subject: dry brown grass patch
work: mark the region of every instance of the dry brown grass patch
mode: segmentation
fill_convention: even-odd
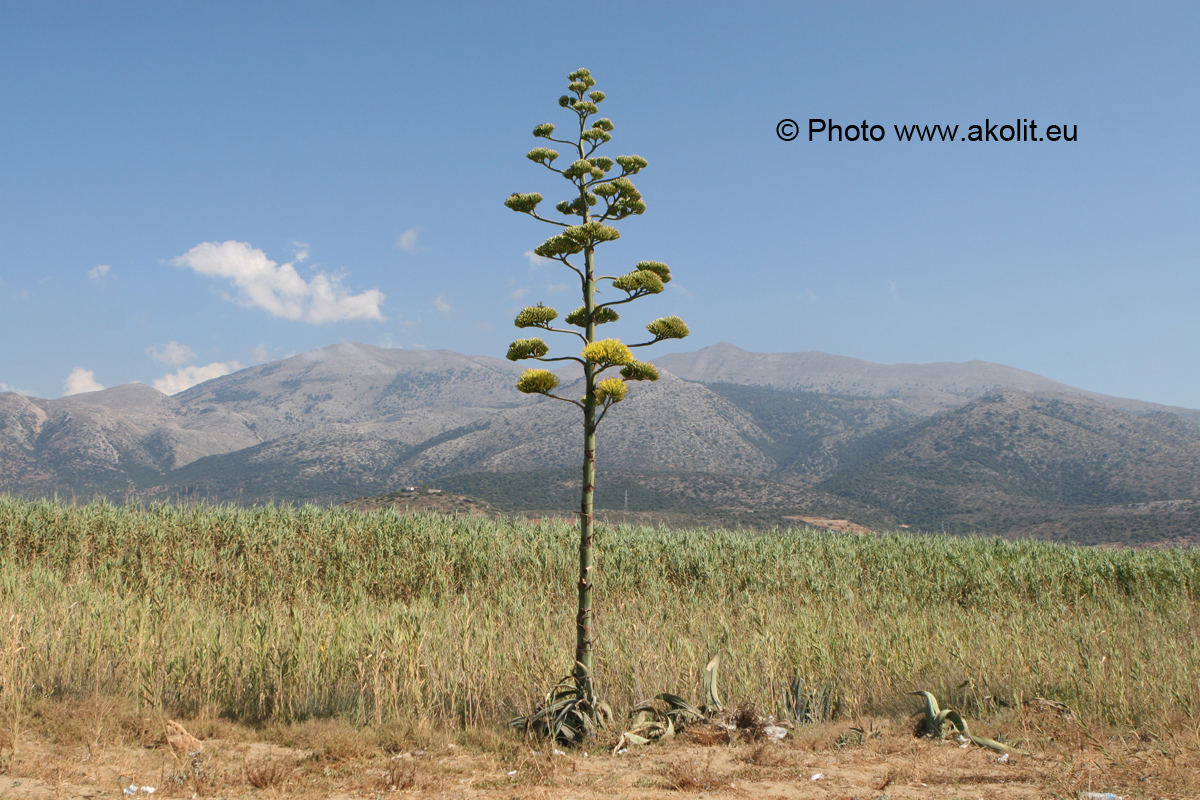
[[[135,704],[126,699],[101,696],[92,696],[75,701],[36,700],[30,703],[23,728],[29,728],[50,741],[67,746],[82,746],[91,751],[101,748],[119,746],[154,747],[166,743],[162,716],[158,712],[138,709]]]
[[[688,764],[677,764],[663,768],[660,772],[665,788],[683,792],[700,792],[709,791],[712,787],[706,776],[702,774],[695,766]]]
[[[797,760],[793,752],[781,744],[773,741],[764,741],[745,749],[736,759],[746,764],[760,767],[777,768],[794,766]]]
[[[322,723],[262,728],[224,723],[229,739],[204,739],[205,756],[194,774],[184,765],[174,766],[167,748],[147,749],[130,740],[90,754],[78,744],[63,746],[23,726],[9,780],[22,780],[25,794],[9,793],[16,800],[45,796],[121,794],[114,781],[94,776],[86,787],[76,768],[98,776],[125,773],[133,783],[158,786],[156,797],[281,797],[315,800],[337,795],[428,798],[468,793],[481,799],[576,797],[593,800],[640,800],[645,796],[830,798],[925,797],[1002,797],[1013,800],[1075,797],[1078,791],[1110,791],[1129,798],[1200,798],[1200,746],[1194,721],[1169,731],[1116,729],[1097,732],[1038,711],[1027,719],[1028,735],[1052,741],[1048,748],[1030,747],[1037,755],[1000,761],[988,750],[911,737],[905,719],[864,719],[797,727],[779,744],[767,740],[698,747],[684,735],[613,758],[600,743],[585,757],[582,748],[557,756],[552,746],[499,729],[444,730],[414,734],[415,746],[391,758],[379,750],[380,730]],[[1012,729],[1021,712],[1013,710],[987,720],[994,726]],[[840,745],[837,740],[853,727],[881,732]],[[189,732],[207,734],[206,722],[180,720]],[[404,746],[407,732],[393,729],[392,744]],[[334,761],[332,755],[355,750],[362,756]],[[1082,736],[1082,744],[1065,742],[1071,730]],[[827,777],[814,783],[809,777],[819,771]],[[345,745],[347,735],[357,739],[352,749]],[[285,740],[293,749],[265,740]]]
[[[436,733],[429,725],[418,722],[390,722],[372,729],[374,744],[386,754],[393,755],[407,752],[428,751],[433,745]]]
[[[712,746],[728,744],[730,740],[730,732],[723,727],[701,724],[689,726],[679,737],[682,742],[704,746]]]
[[[15,740],[11,739],[4,741],[0,741],[0,775],[6,775],[9,771],[15,751]]]
[[[692,761],[679,761],[660,767],[657,771],[663,780],[663,786],[668,789],[681,792],[702,792],[711,791],[719,785],[721,778],[713,773],[712,768],[713,752],[709,751],[706,761],[702,764]]]
[[[1111,732],[1097,733],[1083,728],[1086,745],[1063,750],[1061,769],[1043,771],[1043,777],[1062,793],[1089,791],[1168,798],[1192,798],[1200,796],[1200,729],[1190,720],[1187,727],[1164,732],[1142,731],[1120,734]]]
[[[257,789],[272,789],[281,788],[296,770],[295,762],[283,759],[272,759],[246,763],[244,768],[247,783]]]
[[[417,783],[417,768],[413,757],[406,758],[392,757],[385,769],[380,782],[380,788],[387,791],[401,791],[413,788]]]
[[[378,749],[373,732],[368,729],[359,729],[344,721],[333,719],[311,719],[300,723],[273,726],[264,731],[264,739],[288,747],[310,751],[315,760],[334,762],[343,762],[361,759],[373,753]]]
[[[555,777],[576,771],[576,764],[574,760],[566,756],[565,751],[556,751],[553,744],[547,744],[540,749],[525,752],[518,758],[516,766],[519,775],[526,775],[526,781],[542,785],[553,785]]]
[[[211,713],[204,713],[193,718],[176,718],[187,730],[191,734],[203,744],[207,740],[217,739],[226,742],[245,742],[258,740],[260,731],[252,726]]]

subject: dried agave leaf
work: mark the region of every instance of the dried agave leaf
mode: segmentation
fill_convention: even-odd
[[[667,703],[670,708],[667,712],[668,717],[680,716],[685,723],[699,720],[704,716],[700,710],[680,696],[664,692],[656,695],[655,699]]]
[[[710,714],[720,711],[723,707],[717,690],[717,675],[721,660],[721,654],[719,650],[714,657],[710,660],[705,668],[704,680],[705,698],[705,712]]]

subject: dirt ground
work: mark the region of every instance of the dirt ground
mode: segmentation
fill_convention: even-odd
[[[357,731],[344,723],[315,721],[287,727],[255,729],[214,720],[186,721],[177,729],[161,717],[113,725],[114,718],[96,720],[94,731],[70,724],[90,717],[82,712],[73,719],[36,714],[27,729],[0,733],[0,797],[4,800],[107,797],[266,798],[475,798],[493,800],[516,798],[811,798],[842,800],[1077,798],[1081,791],[1110,791],[1127,798],[1200,798],[1200,732],[1183,728],[1172,736],[1109,736],[1103,741],[1077,725],[1056,719],[1031,731],[1032,738],[1012,740],[1030,755],[1002,755],[955,739],[933,740],[915,737],[910,720],[873,719],[798,727],[779,742],[747,732],[702,728],[614,756],[610,742],[565,751],[503,731],[470,731],[453,734]]]

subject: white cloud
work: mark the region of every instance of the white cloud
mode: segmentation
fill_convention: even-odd
[[[412,251],[416,249],[418,236],[423,229],[415,227],[407,230],[398,237],[395,244],[396,248],[406,251]]]
[[[539,256],[532,250],[527,250],[524,254],[528,259],[531,267],[534,268],[554,263],[551,259],[544,258]]]
[[[100,264],[89,271],[88,274],[89,279],[96,282],[102,282],[107,278],[110,271],[110,266],[106,264]]]
[[[64,396],[87,392],[93,392],[106,388],[96,380],[92,370],[87,370],[81,367],[75,367],[68,376],[64,383]]]
[[[567,283],[563,283],[559,284],[551,284],[547,285],[547,291],[550,293],[556,293],[566,291],[570,289],[571,285]]]
[[[270,360],[270,354],[266,346],[260,343],[251,349],[251,356],[255,361],[262,362]]]
[[[152,382],[154,388],[165,394],[172,395],[185,390],[201,382],[228,374],[241,368],[240,362],[235,361],[229,362],[216,362],[203,366],[196,366],[182,367],[173,374],[167,375]]]
[[[309,259],[310,251],[309,245],[298,241],[294,241],[289,244],[293,251],[294,257],[294,261],[297,263],[301,263]]]
[[[186,266],[201,274],[229,279],[240,290],[236,302],[249,307],[260,307],[275,316],[317,324],[352,319],[383,319],[380,306],[386,296],[376,288],[352,295],[341,283],[341,276],[317,272],[308,282],[300,277],[292,263],[278,264],[268,258],[263,251],[252,247],[247,243],[230,240],[222,243],[212,242],[201,243],[172,261],[176,266]]]
[[[530,290],[526,288],[516,290],[511,293],[510,298],[514,300],[518,300],[528,294]]]
[[[453,309],[452,305],[445,300],[445,294],[443,293],[437,296],[432,302],[432,304],[436,310],[442,313],[450,313]]]
[[[190,348],[175,341],[172,341],[165,345],[157,345],[146,348],[145,353],[154,359],[177,367],[193,359],[196,355]]]
[[[0,392],[10,392],[22,395],[33,396],[32,392],[8,385],[8,384],[0,381]]]

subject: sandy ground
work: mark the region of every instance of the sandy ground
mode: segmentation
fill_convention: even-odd
[[[1124,797],[1198,798],[1195,750],[1126,741],[1123,752],[1062,730],[1025,744],[1031,754],[1004,756],[970,744],[916,738],[908,721],[872,720],[801,728],[780,742],[738,736],[733,742],[711,730],[693,731],[616,756],[601,746],[566,752],[503,732],[431,738],[424,748],[390,752],[357,734],[333,727],[268,736],[306,740],[293,746],[253,739],[263,733],[231,728],[212,731],[228,735],[183,739],[150,732],[137,741],[66,743],[49,741],[34,731],[24,733],[0,755],[0,799],[95,797],[280,798],[553,798],[803,798],[874,800],[925,798],[1006,800],[1077,797],[1080,790],[1113,791]]]

